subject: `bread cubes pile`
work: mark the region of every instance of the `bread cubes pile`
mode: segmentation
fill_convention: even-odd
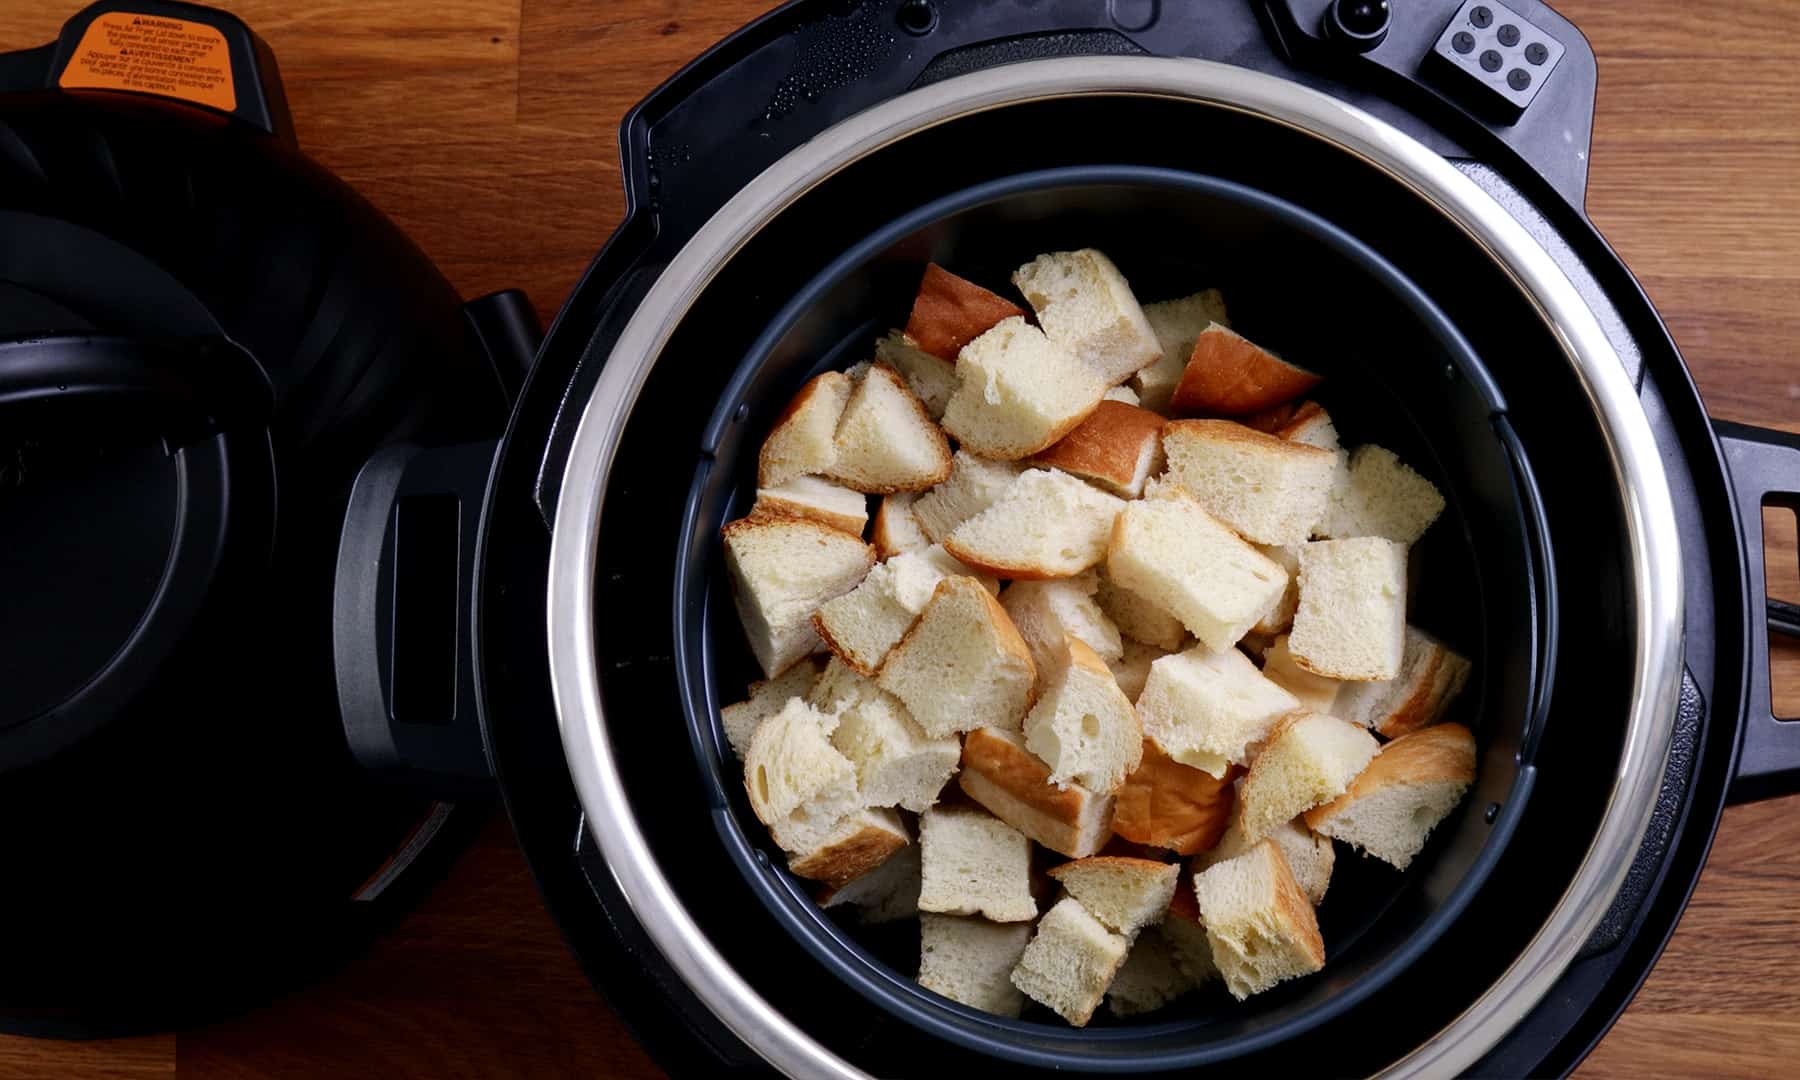
[[[1011,279],[1030,310],[934,265],[927,268],[907,326],[876,343],[873,361],[812,378],[782,413],[761,449],[754,510],[723,528],[723,548],[747,642],[767,677],[721,714],[753,808],[797,875],[817,881],[822,906],[854,905],[866,921],[919,920],[919,984],[972,1008],[1015,1018],[1033,1000],[1079,1027],[1105,1002],[1116,1016],[1147,1014],[1212,981],[1240,1000],[1326,963],[1314,908],[1325,899],[1338,841],[1403,871],[1474,780],[1476,746],[1467,728],[1440,720],[1469,677],[1470,662],[1407,620],[1407,552],[1445,507],[1436,487],[1381,446],[1343,450],[1329,414],[1306,396],[1321,379],[1233,332],[1217,290],[1141,307],[1123,276],[1101,251],[1043,254]]]

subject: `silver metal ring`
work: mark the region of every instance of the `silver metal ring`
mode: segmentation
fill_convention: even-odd
[[[594,646],[594,562],[602,508],[617,443],[653,364],[700,292],[752,236],[809,190],[849,164],[928,127],[977,112],[1045,99],[1127,94],[1196,102],[1258,116],[1320,138],[1375,165],[1428,201],[1486,250],[1534,304],[1563,348],[1598,417],[1625,508],[1636,614],[1631,706],[1624,746],[1604,816],[1579,869],[1551,915],[1519,958],[1464,1013],[1390,1070],[1392,1076],[1445,1076],[1472,1065],[1537,1004],[1570,963],[1620,888],[1654,808],[1672,735],[1679,685],[1684,600],[1678,536],[1666,475],[1636,391],[1596,319],[1554,261],[1499,204],[1437,154],[1382,121],[1336,99],[1284,79],[1207,61],[1134,57],[1090,57],[1033,61],[978,72],[909,92],[840,123],[789,153],[748,184],[695,233],[648,291],[618,339],[582,414],[563,476],[551,543],[547,627],[551,675],[568,765],[599,847],[633,913],[685,983],[723,1024],[777,1069],[793,1077],[861,1075],[766,1003],[708,941],[663,876],[631,811],[605,725]]]

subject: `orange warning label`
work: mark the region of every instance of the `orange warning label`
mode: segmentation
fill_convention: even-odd
[[[63,87],[126,90],[178,98],[226,111],[235,109],[236,98],[227,42],[220,29],[200,22],[121,12],[107,12],[91,21],[58,83]]]

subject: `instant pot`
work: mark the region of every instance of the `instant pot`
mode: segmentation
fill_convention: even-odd
[[[14,291],[0,389],[26,480],[4,491],[8,594],[44,597],[44,581],[87,582],[87,603],[7,607],[4,634],[45,689],[4,719],[6,797],[24,800],[198,731],[294,732],[318,753],[290,761],[296,789],[312,799],[478,797],[490,772],[549,907],[594,980],[670,1072],[853,1075],[1211,1070],[1539,1076],[1571,1070],[1632,997],[1679,918],[1725,804],[1800,787],[1800,733],[1771,714],[1767,635],[1796,626],[1763,598],[1761,508],[1800,503],[1800,438],[1709,420],[1657,312],[1582,211],[1596,62],[1577,29],[1541,3],[1351,0],[887,2],[786,5],[717,45],[632,110],[619,133],[628,208],[517,381],[536,336],[514,300],[465,307],[390,226],[293,151],[268,51],[233,21],[187,5],[106,2],[73,19],[56,46],[0,58],[0,211],[13,218],[0,287]],[[905,932],[869,933],[814,909],[747,814],[716,719],[749,670],[722,583],[716,527],[748,506],[754,450],[788,396],[813,372],[859,360],[876,333],[902,321],[923,262],[995,277],[1038,250],[1089,244],[1109,250],[1146,300],[1217,285],[1248,335],[1319,363],[1367,426],[1345,435],[1397,444],[1445,489],[1451,510],[1418,554],[1478,662],[1467,706],[1483,750],[1480,786],[1398,884],[1347,863],[1322,916],[1331,960],[1322,974],[1238,1006],[1192,999],[1145,1021],[1084,1028],[991,1018],[912,989]],[[195,27],[224,28],[211,56],[226,73],[159,85],[115,52],[149,30],[186,42]],[[129,318],[144,263],[196,301],[182,324]],[[217,760],[171,754],[143,795],[216,791]],[[236,545],[211,573],[179,576],[193,516]],[[221,667],[263,689],[255,725],[195,684]],[[44,278],[77,235],[104,248],[103,273]],[[182,798],[188,821],[242,820],[242,801]],[[232,464],[210,488],[189,476],[208,453]],[[131,568],[134,593],[94,565]]]

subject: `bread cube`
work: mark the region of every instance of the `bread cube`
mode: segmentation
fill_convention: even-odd
[[[1018,461],[1047,448],[1076,427],[1097,407],[1106,388],[1072,353],[1020,318],[1009,318],[964,346],[956,362],[958,385],[944,411],[942,425],[967,450],[987,458]]]
[[[1455,807],[1475,780],[1477,747],[1469,730],[1457,724],[1442,724],[1413,731],[1388,742],[1340,797],[1307,813],[1306,824],[1321,834],[1340,839],[1404,871],[1422,848],[1431,832]]]
[[[1199,334],[1214,323],[1229,326],[1225,303],[1218,289],[1209,289],[1186,297],[1143,305],[1143,310],[1161,349],[1160,358],[1133,375],[1130,385],[1137,391],[1141,407],[1165,414],[1169,411],[1169,401],[1187,365]]]
[[[1313,908],[1299,887],[1277,846],[1265,840],[1241,856],[1216,864],[1194,875],[1196,897],[1215,963],[1229,992],[1240,1001],[1288,979],[1321,971],[1326,957]]]
[[[864,808],[852,812],[806,846],[789,851],[789,870],[800,877],[823,882],[827,888],[841,888],[875,870],[911,842],[904,825],[894,810]]]
[[[1061,658],[1046,670],[1046,685],[1022,725],[1028,749],[1051,768],[1049,782],[1061,786],[1073,781],[1101,795],[1113,793],[1139,764],[1143,732],[1131,702],[1118,687],[1104,661],[1077,638],[1068,637]]]
[[[889,653],[876,678],[880,686],[900,699],[928,736],[939,737],[983,725],[1018,728],[1034,699],[1036,671],[1028,648],[1002,608],[979,582],[969,577],[947,577],[937,583],[933,598],[909,631]]]
[[[993,505],[1015,481],[1024,467],[1018,463],[993,461],[973,455],[965,450],[958,450],[953,457],[951,472],[946,480],[919,496],[912,506],[914,516],[929,542],[941,543],[960,525]]]
[[[1127,938],[1108,929],[1071,897],[1064,897],[1045,914],[1011,975],[1011,982],[1026,995],[1055,1011],[1075,1027],[1085,1027],[1130,950]]]
[[[872,807],[899,807],[919,813],[931,806],[958,767],[962,746],[954,734],[933,738],[926,735],[912,719],[901,702],[868,679],[852,675],[860,685],[856,694],[840,706],[838,726],[829,736],[833,745],[855,765],[862,803]]]
[[[1311,542],[1300,548],[1300,595],[1288,643],[1294,662],[1302,669],[1333,679],[1359,681],[1392,680],[1400,673],[1405,641],[1407,549],[1403,544],[1377,537]]]
[[[1052,868],[1047,872],[1091,914],[1109,929],[1130,938],[1146,927],[1162,921],[1174,894],[1181,872],[1181,864],[1121,856],[1096,856],[1069,862]]]
[[[722,725],[732,752],[742,759],[756,730],[765,720],[779,712],[792,697],[805,698],[816,684],[824,667],[824,661],[817,657],[807,657],[774,678],[750,683],[747,700],[721,707]]]
[[[1433,636],[1409,625],[1406,629],[1399,675],[1389,681],[1344,683],[1331,711],[1336,715],[1369,728],[1386,738],[1394,738],[1439,722],[1464,687],[1473,668],[1470,661]]]
[[[1387,684],[1348,683],[1314,674],[1298,666],[1294,661],[1288,646],[1288,636],[1284,634],[1275,638],[1264,654],[1262,670],[1264,677],[1291,693],[1305,710],[1343,716],[1335,707],[1343,688],[1382,685]]]
[[[1415,543],[1443,511],[1446,501],[1431,482],[1399,460],[1394,453],[1377,445],[1365,445],[1350,454],[1333,490],[1326,513],[1319,525],[1318,534],[1330,538],[1377,536],[1405,544]]]
[[[765,721],[752,736],[745,757],[744,783],[753,812],[770,830],[777,844],[790,853],[813,852],[828,840],[838,824],[862,808],[854,765],[830,743],[829,736],[837,722],[836,717],[819,712],[799,699],[790,699],[779,712]]]
[[[1325,714],[1297,712],[1279,721],[1250,766],[1239,795],[1239,819],[1246,838],[1253,843],[1265,838],[1272,830],[1303,812],[1342,795],[1375,756],[1379,745],[1364,728]]]
[[[870,925],[884,924],[917,917],[921,878],[921,861],[919,844],[909,843],[873,869],[837,888],[824,887],[817,896],[818,905],[826,909],[847,906],[856,907],[861,922]]]
[[[1019,475],[994,504],[957,527],[944,542],[945,550],[974,569],[1006,579],[1043,579],[1073,576],[1098,564],[1106,556],[1108,539],[1125,502],[1057,470],[1031,470]]]
[[[827,371],[807,382],[781,413],[759,452],[758,487],[776,488],[799,476],[826,472],[836,461],[835,436],[839,420],[852,394],[852,380],[842,372]]]
[[[1329,451],[1267,435],[1227,420],[1179,420],[1169,422],[1163,431],[1163,446],[1168,462],[1165,475],[1194,497],[1210,514],[1257,544],[1299,544],[1308,540],[1326,512],[1337,467],[1337,457]]]
[[[1165,421],[1159,414],[1115,400],[1103,399],[1091,414],[1072,431],[1033,459],[1034,463],[1068,472],[1123,498],[1137,498],[1142,494],[1146,480],[1162,468],[1161,434]]]
[[[874,551],[858,537],[811,520],[780,517],[752,517],[728,523],[722,530],[727,566],[733,582],[734,599],[750,647],[767,676],[774,677],[821,646],[813,627],[811,615],[823,604],[858,585],[874,563]]]
[[[921,350],[945,361],[953,361],[966,344],[1005,319],[1024,316],[1025,312],[1014,303],[935,264],[929,264],[924,273],[905,331]]]
[[[1029,647],[1041,673],[1061,661],[1066,652],[1065,639],[1071,637],[1080,640],[1104,660],[1119,659],[1123,653],[1122,641],[1118,630],[1100,609],[1093,597],[1099,578],[1090,572],[1070,578],[1041,581],[1015,581],[1001,593],[1000,601]]]
[[[882,497],[878,505],[871,537],[877,555],[882,559],[929,546],[932,542],[925,534],[912,509],[914,502],[918,496],[913,493],[896,493]]]
[[[1071,351],[1103,385],[1118,384],[1162,356],[1161,346],[1123,275],[1106,255],[1093,249],[1044,254],[1016,270],[1012,280],[1033,308],[1046,335]]]
[[[1134,842],[1190,855],[1213,847],[1228,828],[1235,799],[1234,780],[1241,772],[1231,768],[1220,778],[1172,759],[1154,739],[1145,738],[1140,765],[1128,778],[1116,794],[1112,829],[1118,835]]]
[[[875,363],[888,366],[901,375],[933,421],[939,420],[956,386],[954,358],[944,359],[927,352],[903,332],[893,331],[878,339],[875,349]]]
[[[1297,699],[1264,677],[1245,655],[1232,647],[1215,652],[1200,646],[1156,660],[1136,707],[1146,733],[1175,761],[1201,770],[1216,778],[1224,778],[1229,765],[1246,763],[1248,746],[1264,739],[1277,721],[1299,707]]]
[[[986,919],[929,913],[920,914],[921,950],[918,984],[964,1005],[1000,1016],[1017,1018],[1022,1010],[1024,997],[1011,981],[1010,974],[1017,965],[1031,937],[1033,928],[1029,922],[997,923]]]
[[[1237,417],[1261,412],[1304,395],[1320,382],[1321,376],[1281,359],[1229,329],[1215,324],[1200,333],[1169,403],[1175,415]]]
[[[1022,735],[1013,731],[983,727],[966,734],[958,783],[964,793],[1032,840],[1073,859],[1095,854],[1111,836],[1112,797],[1095,793],[1074,782],[1061,787],[1051,783],[1049,766],[1028,750]]]
[[[845,532],[860,536],[868,521],[866,499],[861,493],[817,477],[806,475],[792,478],[778,487],[757,489],[751,516],[799,517],[815,520]]]
[[[981,809],[966,807],[935,806],[920,816],[922,883],[918,905],[920,911],[959,915],[980,915],[997,922],[1029,921],[1037,916],[1037,906],[1030,889],[1031,845],[1024,835]]]
[[[951,471],[951,452],[946,437],[899,374],[884,365],[874,365],[855,387],[846,404],[834,436],[835,457],[826,475],[858,491],[877,494],[924,490],[944,480]]]
[[[1330,839],[1316,834],[1306,827],[1302,819],[1297,818],[1280,824],[1269,830],[1264,839],[1273,842],[1281,851],[1293,876],[1310,903],[1318,905],[1326,895],[1335,863],[1335,849]],[[1242,829],[1240,814],[1231,814],[1231,824],[1215,846],[1197,856],[1193,866],[1197,871],[1246,853],[1255,846]]]
[[[1163,653],[1180,650],[1188,632],[1180,619],[1152,601],[1119,585],[1108,576],[1101,575],[1094,599],[1103,612],[1125,637],[1159,648]]]
[[[929,603],[938,582],[949,576],[968,574],[968,570],[936,546],[904,553],[875,566],[855,589],[822,605],[814,617],[814,628],[829,650],[862,674],[872,675]]]
[[[1229,649],[1272,608],[1287,586],[1286,572],[1206,512],[1198,503],[1179,488],[1158,493],[1157,497],[1129,503],[1117,517],[1106,553],[1107,575],[1112,582],[1164,607],[1210,649]]]

